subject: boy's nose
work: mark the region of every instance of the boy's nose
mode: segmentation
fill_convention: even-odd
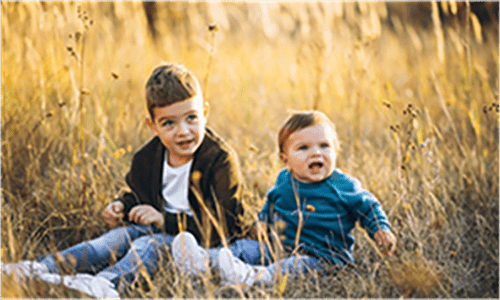
[[[189,132],[187,124],[184,123],[186,122],[181,122],[178,127],[177,133],[180,134],[185,134]]]

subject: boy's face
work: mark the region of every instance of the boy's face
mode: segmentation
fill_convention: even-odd
[[[194,154],[202,142],[205,134],[205,128],[208,112],[208,104],[204,104],[202,95],[197,95],[186,100],[162,107],[153,107],[154,120],[149,116],[146,117],[146,122],[152,132],[159,137],[161,141],[168,151],[168,162],[170,166],[177,167],[185,164],[192,160]]]
[[[318,182],[325,179],[331,175],[335,167],[336,155],[333,140],[333,133],[330,126],[325,126],[320,124],[311,126],[295,131],[289,136],[284,145],[284,152],[279,155],[287,169],[291,171],[293,175],[296,179],[307,183]]]

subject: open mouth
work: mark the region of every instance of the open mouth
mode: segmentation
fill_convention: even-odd
[[[324,164],[321,162],[314,162],[309,165],[309,169],[311,169],[322,168]]]
[[[192,143],[193,142],[192,138],[191,140],[181,141],[182,142],[177,142],[177,146],[178,145],[182,147],[186,146]]]

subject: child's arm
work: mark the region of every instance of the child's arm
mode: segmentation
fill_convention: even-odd
[[[384,255],[391,256],[395,250],[396,242],[396,238],[392,233],[389,221],[379,201],[370,193],[364,190],[361,194],[362,204],[354,209],[359,213],[358,218],[362,227],[366,229],[371,237],[376,241],[377,245],[381,250]]]
[[[343,174],[342,179],[337,182],[337,186],[341,186],[342,194],[343,198],[348,200],[351,207],[350,209],[356,220],[359,220],[361,226],[366,230],[370,237],[374,239],[384,255],[392,255],[395,249],[396,243],[396,238],[391,232],[391,226],[387,217],[380,203],[373,194],[362,188],[361,184],[358,180],[347,175]]]
[[[391,256],[395,250],[396,244],[396,238],[392,233],[391,231],[382,229],[375,233],[374,238],[378,246],[381,250],[384,255]]]

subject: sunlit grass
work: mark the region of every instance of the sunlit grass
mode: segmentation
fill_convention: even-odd
[[[151,70],[163,61],[182,62],[207,84],[203,87],[210,106],[209,123],[238,153],[246,185],[245,202],[249,212],[244,217],[251,223],[282,166],[276,154],[277,133],[289,110],[316,108],[326,113],[336,125],[341,145],[337,167],[356,177],[380,199],[398,238],[397,253],[390,259],[382,259],[374,245],[360,228],[355,230],[356,272],[348,268],[335,277],[278,279],[273,285],[252,287],[246,294],[255,297],[498,297],[498,157],[498,26],[483,27],[480,41],[476,20],[467,31],[460,21],[440,24],[444,40],[439,40],[435,29],[424,29],[403,19],[390,28],[385,3],[268,4],[274,20],[264,31],[260,4],[234,3],[212,4],[164,3],[157,11],[167,21],[157,24],[161,34],[155,44],[148,33],[141,3],[2,3],[2,262],[31,259],[97,236],[107,231],[100,215],[106,204],[127,189],[124,179],[133,153],[152,136],[144,123],[145,110],[144,87]],[[151,282],[153,289],[139,285],[129,292],[132,297],[242,297],[242,291],[224,285],[215,270],[200,277],[181,277],[167,259]],[[35,280],[22,284],[5,275],[1,278],[3,297],[79,297],[78,293],[56,286],[41,287]],[[81,59],[81,46],[75,40],[76,33],[85,34],[85,55]],[[85,30],[76,6],[94,23]],[[214,33],[207,26],[217,23],[221,29]]]

